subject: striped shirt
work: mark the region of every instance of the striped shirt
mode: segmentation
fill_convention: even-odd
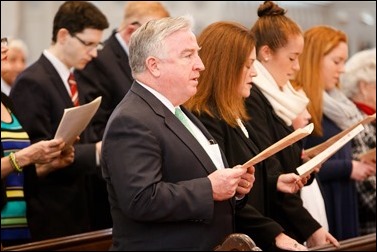
[[[5,179],[7,202],[1,212],[1,240],[3,245],[12,244],[22,243],[31,239],[26,216],[26,204],[24,196],[24,174],[15,171],[7,176]],[[1,121],[1,140],[5,158],[7,156],[12,152],[16,152],[26,147],[30,146],[30,141],[28,136],[13,113],[10,113],[12,119],[10,123],[8,123]]]

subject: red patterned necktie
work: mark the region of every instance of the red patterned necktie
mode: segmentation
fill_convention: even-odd
[[[71,99],[74,106],[79,106],[78,92],[77,89],[77,83],[73,74],[74,73],[70,73],[68,80],[68,82],[71,92]]]

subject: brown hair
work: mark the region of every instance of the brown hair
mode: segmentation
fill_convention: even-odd
[[[302,35],[301,28],[292,20],[285,15],[286,11],[271,1],[266,1],[258,7],[258,13],[259,19],[255,23],[251,29],[251,30],[255,37],[256,41],[256,47],[257,57],[260,48],[266,44],[274,53],[278,49],[285,46],[288,42],[289,38],[293,36]]]
[[[57,35],[60,29],[64,28],[68,30],[71,35],[81,32],[88,28],[100,30],[102,31],[110,26],[105,15],[93,4],[89,2],[81,1],[65,1],[59,8],[54,18],[53,25],[52,40],[55,44],[57,37]]]
[[[310,101],[308,106],[308,110],[312,117],[312,121],[314,125],[314,135],[323,135],[322,123],[323,111],[323,92],[325,88],[325,84],[323,82],[321,74],[322,64],[323,58],[342,42],[347,43],[347,37],[345,33],[332,27],[322,25],[320,26],[316,26],[311,28],[304,33],[304,46],[303,53],[299,56],[300,70],[297,74],[295,80],[291,83],[297,88],[303,88]]]
[[[217,116],[233,127],[237,126],[237,118],[246,121],[248,117],[243,100],[238,92],[244,66],[255,45],[255,41],[251,32],[245,27],[240,24],[233,22],[217,22],[210,25],[202,31],[198,38],[198,43],[201,48],[199,54],[206,68],[199,78],[199,83],[197,93],[184,104],[188,109],[198,114],[205,113],[213,117]]]

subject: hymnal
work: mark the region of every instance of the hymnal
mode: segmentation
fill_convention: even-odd
[[[290,145],[294,143],[312,133],[312,132],[314,128],[313,123],[311,123],[304,128],[300,128],[296,130],[287,136],[283,138],[269,147],[258,154],[242,165],[242,167],[253,165],[254,165],[260,162]]]
[[[364,125],[360,124],[359,125],[355,127],[350,131],[339,139],[333,143],[320,153],[319,153],[314,157],[308,161],[297,168],[296,169],[299,175],[303,177],[306,176],[311,173],[314,169],[316,167],[324,162],[329,158],[337,151],[364,129]]]

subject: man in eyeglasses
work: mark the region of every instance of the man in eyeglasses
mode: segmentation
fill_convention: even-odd
[[[67,1],[60,6],[54,18],[51,46],[43,52],[38,60],[19,75],[9,96],[13,99],[15,109],[18,113],[18,117],[28,134],[32,142],[53,138],[65,109],[85,103],[79,99],[81,91],[77,90],[76,81],[72,79],[68,80],[73,69],[83,69],[87,63],[97,56],[98,50],[101,46],[101,42],[104,29],[108,28],[109,24],[104,14],[92,3],[80,1]],[[91,214],[88,203],[87,179],[95,173],[99,163],[99,155],[101,143],[88,142],[83,135],[79,142],[75,144],[75,158],[72,164],[60,170],[50,172],[43,178],[33,181],[33,185],[25,190],[29,189],[27,198],[29,213],[28,220],[33,240],[39,240],[82,233],[91,230],[89,217]],[[27,180],[25,186],[30,185]]]
[[[169,13],[160,2],[146,1],[129,1],[124,8],[124,17],[118,29],[113,32],[106,42],[103,50],[99,53],[98,57],[88,64],[84,70],[74,72],[80,84],[79,89],[85,102],[89,102],[102,95],[102,101],[99,109],[88,127],[87,132],[90,132],[90,139],[94,141],[101,141],[105,127],[109,117],[114,109],[131,87],[133,80],[129,63],[129,54],[128,50],[131,34],[143,24],[152,20],[168,17]]]

